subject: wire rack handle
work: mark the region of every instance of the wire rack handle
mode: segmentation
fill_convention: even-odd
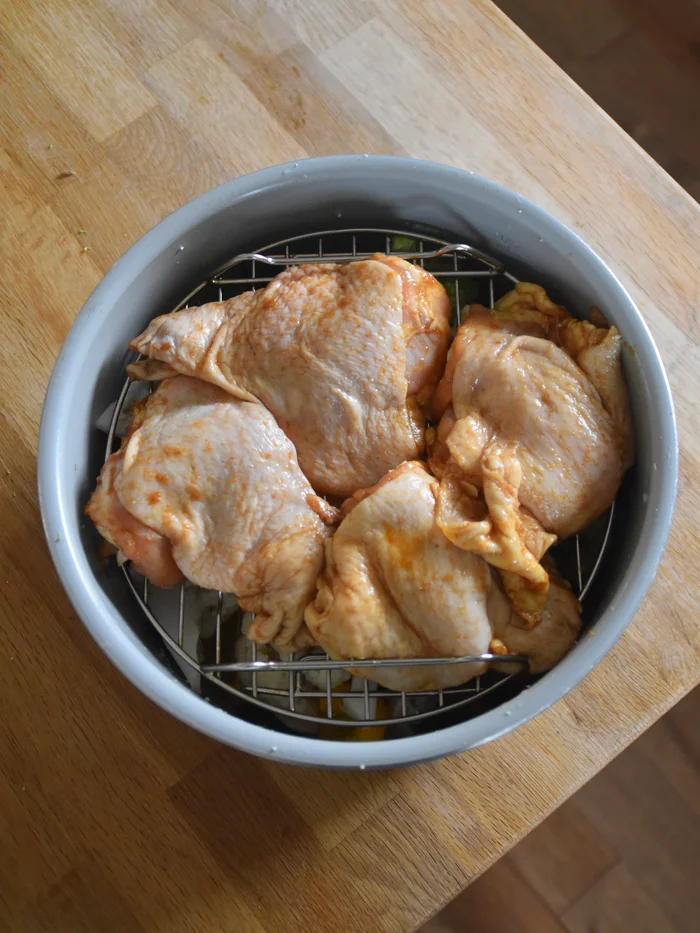
[[[295,265],[301,262],[305,264],[333,262],[338,263],[344,263],[356,261],[364,257],[351,253],[331,254],[327,256],[313,256],[315,257],[270,255],[256,252],[238,254],[229,265],[229,268],[241,262],[248,261],[260,262],[269,265],[280,265],[284,266]],[[501,274],[505,272],[505,267],[500,261],[468,244],[460,243],[446,245],[438,249],[430,251],[396,252],[392,251],[392,256],[408,260],[421,260],[436,259],[448,254],[461,253],[468,255],[482,262],[493,270],[494,274]]]
[[[483,654],[453,657],[411,658],[360,659],[333,660],[315,656],[311,656],[295,661],[259,660],[202,665],[202,671],[209,673],[224,672],[300,671],[327,670],[343,670],[350,668],[414,667],[482,662],[487,663],[491,662],[527,664],[527,657],[516,654],[507,654],[481,653]]]

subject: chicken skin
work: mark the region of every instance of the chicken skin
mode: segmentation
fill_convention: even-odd
[[[102,534],[158,586],[178,581],[177,571],[199,586],[236,594],[241,607],[256,614],[247,635],[250,639],[287,648],[307,646],[311,641],[303,625],[303,609],[312,596],[323,561],[323,547],[337,512],[316,496],[299,468],[294,447],[262,404],[236,400],[223,390],[196,379],[180,376],[164,380],[156,391],[137,406],[134,421],[121,449],[108,459],[86,510]]]
[[[458,331],[433,407],[441,420],[430,441],[430,466],[441,478],[437,520],[442,531],[458,546],[478,554],[503,571],[503,580],[517,610],[535,624],[546,602],[549,578],[540,560],[551,543],[582,530],[612,503],[632,456],[631,427],[626,389],[620,365],[621,339],[616,330],[573,319],[563,309],[553,304],[540,287],[523,283],[506,296],[492,312],[474,305]]]
[[[518,653],[531,654],[532,669],[545,669],[561,657],[572,645],[580,626],[579,604],[564,583],[551,586],[546,626],[536,635],[515,615],[490,566],[477,555],[456,547],[442,533],[434,520],[439,483],[420,462],[403,463],[373,488],[359,492],[343,505],[344,518],[334,536],[326,542],[326,562],[315,599],[306,610],[305,621],[315,640],[335,659],[368,658],[454,657],[486,653],[492,647],[509,652],[511,635]],[[462,664],[353,670],[393,690],[419,690],[446,687],[463,683],[487,668],[481,661]]]
[[[183,575],[173,559],[171,546],[168,539],[138,520],[123,507],[115,488],[115,482],[122,470],[124,455],[129,439],[143,421],[146,407],[141,403],[134,406],[131,424],[119,451],[111,455],[103,467],[97,481],[97,486],[86,507],[86,512],[92,520],[100,533],[126,560],[130,560],[137,571],[145,576],[155,585],[161,587],[171,587],[182,581]]]
[[[497,650],[497,642],[501,643],[504,650],[510,653],[524,654],[528,659],[529,673],[538,674],[550,669],[573,647],[581,628],[581,607],[568,584],[558,575],[551,562],[545,558],[551,582],[546,603],[538,624],[534,627],[516,613],[510,610],[507,600],[501,601],[491,614],[495,637],[491,644],[491,650]],[[510,672],[513,668],[504,666],[504,670]]]
[[[318,493],[345,497],[376,482],[400,462],[420,456],[424,448],[424,414],[444,366],[449,338],[450,302],[444,289],[431,274],[398,258],[377,254],[374,258],[345,264],[311,264],[288,267],[262,290],[156,318],[130,346],[150,359],[131,364],[130,373],[135,378],[158,378],[176,371],[215,384],[240,399],[257,399],[267,407],[296,448],[301,469]]]

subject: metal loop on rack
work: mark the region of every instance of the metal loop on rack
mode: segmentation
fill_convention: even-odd
[[[282,661],[258,660],[246,662],[228,662],[217,664],[203,664],[201,670],[206,673],[291,671],[306,672],[332,670],[365,669],[431,666],[436,665],[449,665],[481,662],[516,663],[522,666],[528,663],[524,655],[483,653],[478,655],[470,655],[453,657],[357,659],[334,660],[320,656],[310,655],[295,661]]]
[[[323,263],[347,263],[372,257],[375,253],[325,253],[321,255],[300,253],[293,256],[273,255],[257,252],[237,254],[228,268],[244,262],[259,262],[269,265],[279,265],[286,266],[300,264]],[[440,258],[449,254],[465,254],[481,262],[490,268],[491,273],[481,273],[499,275],[505,274],[505,268],[500,261],[467,244],[457,243],[445,245],[435,250],[403,251],[392,251],[390,255],[406,260],[422,261]],[[221,276],[215,276],[212,281],[217,284],[225,284],[231,280],[226,279]],[[475,276],[476,272],[462,272],[464,276]],[[455,275],[455,271],[449,271],[448,275]]]

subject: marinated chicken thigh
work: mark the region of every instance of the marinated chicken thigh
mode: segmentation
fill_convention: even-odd
[[[368,658],[453,657],[486,653],[490,647],[508,652],[512,635],[518,653],[533,650],[533,664],[547,666],[559,658],[572,644],[580,627],[577,601],[564,585],[551,588],[548,624],[534,641],[523,620],[516,617],[490,566],[477,555],[456,547],[442,534],[434,519],[439,482],[419,462],[403,463],[373,488],[358,493],[343,506],[345,516],[334,536],[326,542],[326,561],[315,600],[307,609],[304,617],[314,639],[335,659]],[[461,664],[353,670],[395,690],[432,689],[460,684],[486,669],[482,662]]]
[[[115,482],[122,470],[125,450],[130,437],[142,422],[145,412],[145,404],[138,404],[134,406],[131,425],[119,451],[113,454],[104,465],[97,480],[97,486],[86,507],[86,512],[92,520],[100,533],[125,559],[130,560],[137,571],[145,576],[155,585],[161,587],[171,587],[183,580],[183,575],[173,559],[171,546],[168,539],[138,520],[123,507],[115,488]]]
[[[523,282],[518,284],[497,303],[492,314],[498,321],[520,323],[524,333],[531,332],[533,336],[542,336],[564,348],[589,378],[616,427],[624,469],[633,463],[634,449],[628,393],[621,365],[622,338],[615,326],[611,328],[598,308],[591,308],[591,320],[578,319],[571,316],[565,308],[552,302],[544,288],[536,284]]]
[[[374,483],[402,461],[418,456],[424,450],[424,408],[428,405],[444,365],[449,337],[450,302],[443,287],[427,272],[400,259],[379,254],[372,259],[343,264],[312,264],[289,267],[263,290],[156,318],[130,346],[151,359],[132,364],[129,371],[136,378],[158,378],[176,371],[216,384],[238,398],[261,400],[296,446],[300,467],[318,493],[345,496]]]
[[[549,581],[540,559],[554,541],[579,532],[612,503],[632,454],[627,395],[620,364],[621,339],[614,328],[604,328],[570,318],[565,310],[551,303],[542,288],[522,283],[497,304],[493,313],[474,305],[458,331],[444,375],[434,399],[435,412],[442,417],[430,444],[430,464],[441,479],[437,523],[456,545],[479,554],[503,572],[503,580],[517,610],[534,623],[545,604]]]
[[[137,409],[131,430],[120,450],[107,460],[87,510],[103,535],[116,544],[155,584],[177,583],[177,575],[168,576],[174,567],[197,585],[235,594],[242,608],[257,614],[247,635],[251,640],[289,646],[309,644],[308,634],[303,628],[303,609],[311,597],[323,562],[323,546],[337,513],[317,496],[300,470],[293,446],[270,414],[261,404],[236,400],[223,390],[196,379],[181,376],[165,380]]]

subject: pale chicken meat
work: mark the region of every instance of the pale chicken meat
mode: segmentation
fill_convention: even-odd
[[[621,339],[616,330],[571,318],[564,309],[551,303],[540,287],[522,283],[497,304],[494,313],[475,305],[471,308],[454,341],[443,378],[434,398],[434,411],[441,419],[430,444],[430,467],[442,478],[437,521],[443,531],[456,545],[479,554],[503,571],[503,581],[518,611],[535,624],[546,601],[549,578],[540,558],[556,540],[579,532],[612,503],[632,456],[631,426],[626,389],[620,363]]]
[[[427,272],[400,259],[378,255],[373,258],[345,264],[309,264],[290,267],[276,277],[264,290],[158,317],[130,345],[149,359],[131,365],[130,374],[137,378],[159,378],[177,371],[215,384],[240,399],[258,399],[268,408],[297,449],[300,467],[318,493],[345,497],[374,483],[402,461],[420,456],[424,448],[424,414],[444,366],[449,338],[450,302],[443,287]]]
[[[491,616],[495,636],[490,649],[498,651],[497,642],[508,653],[525,655],[528,660],[528,667],[532,674],[542,673],[554,666],[574,645],[581,629],[581,606],[568,584],[557,573],[550,561],[545,558],[550,576],[550,584],[545,605],[537,625],[533,627],[515,612],[511,610],[507,599],[494,606]],[[512,666],[502,665],[502,669],[509,674],[512,670]]]
[[[131,425],[119,451],[111,456],[104,465],[99,475],[96,488],[87,504],[86,511],[105,540],[115,548],[122,558],[130,561],[138,572],[144,575],[155,585],[161,587],[170,587],[182,581],[183,576],[173,559],[171,546],[168,539],[137,519],[123,507],[115,488],[115,481],[122,471],[124,454],[129,438],[143,420],[145,409],[144,404],[136,404],[134,410]]]
[[[564,583],[550,588],[548,624],[536,635],[515,615],[491,567],[481,557],[456,547],[442,533],[434,520],[439,483],[418,461],[400,465],[373,488],[358,493],[343,506],[344,518],[334,536],[326,542],[326,560],[315,600],[306,610],[305,619],[312,636],[334,659],[459,657],[486,653],[491,648],[508,652],[512,635],[515,653],[532,653],[531,666],[539,670],[551,665],[571,647],[581,624],[578,603]],[[410,667],[357,668],[353,672],[396,690],[424,690],[458,685],[484,671],[487,665],[481,662]]]
[[[315,494],[299,467],[294,447],[265,408],[257,402],[239,401],[220,389],[196,379],[180,376],[164,380],[156,391],[137,406],[133,425],[120,450],[106,462],[87,510],[101,532],[155,584],[168,585],[183,576],[199,586],[235,594],[242,608],[256,614],[247,635],[252,640],[291,648],[311,643],[303,622],[303,610],[315,591],[315,582],[323,564],[323,547],[337,513]]]
[[[598,308],[593,307],[590,312],[591,320],[573,318],[564,306],[556,305],[541,286],[524,282],[519,284],[496,303],[493,314],[496,319],[502,322],[520,323],[524,333],[545,337],[565,349],[587,376],[599,394],[603,405],[614,422],[624,467],[629,467],[634,460],[634,448],[628,392],[621,366],[622,338],[616,328],[610,326]]]

